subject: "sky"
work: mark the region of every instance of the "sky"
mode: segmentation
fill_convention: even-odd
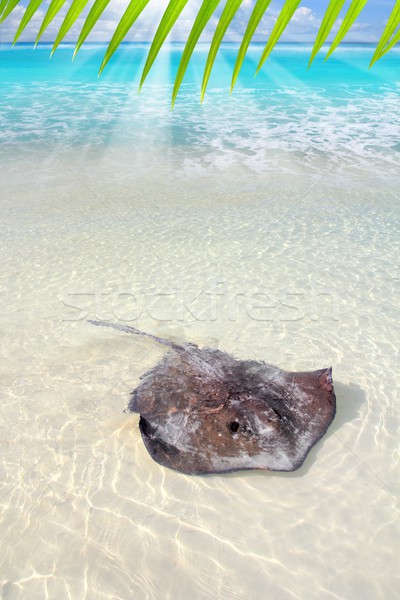
[[[396,0],[368,0],[366,6],[346,37],[346,41],[361,42],[374,42],[379,38]],[[303,0],[282,37],[280,41],[305,42],[314,41],[324,12],[328,4],[328,0]],[[150,0],[142,15],[126,38],[127,41],[151,41],[158,24],[169,0]],[[127,5],[130,0],[110,0],[110,4],[86,41],[109,41]],[[196,12],[202,0],[189,0],[187,5],[174,27],[168,40],[175,41],[185,41],[193,23]],[[255,0],[243,0],[242,6],[239,10],[223,41],[240,42]],[[27,5],[28,0],[23,0],[0,27],[0,42],[11,42]],[[284,0],[273,0],[252,41],[266,41],[282,5]],[[41,6],[21,37],[19,41],[33,41],[35,37],[51,0],[44,0]],[[69,1],[54,20],[42,37],[42,41],[53,42],[66,13]],[[64,41],[76,41],[84,20],[92,3],[90,0],[87,8],[66,37]],[[201,39],[206,42],[212,37],[218,17],[224,5],[225,0],[221,0],[221,4],[212,18]],[[341,15],[342,17],[351,1],[348,0]],[[332,32],[337,31],[341,18]]]

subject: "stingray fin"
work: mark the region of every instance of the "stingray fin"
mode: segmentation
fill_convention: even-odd
[[[175,343],[171,341],[142,331],[130,326],[117,324],[109,322],[88,319],[87,321],[92,324],[96,326],[104,326],[112,328],[123,332],[137,335],[149,338],[161,344],[169,347],[174,350],[179,351],[185,350],[184,346]]]

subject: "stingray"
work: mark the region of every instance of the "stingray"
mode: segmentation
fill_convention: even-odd
[[[222,351],[189,343],[179,344],[138,330],[132,327],[99,321],[89,321],[95,325],[108,326],[125,332],[147,337],[167,347],[168,351],[154,368],[142,375],[140,383],[131,393],[127,411],[140,413],[139,427],[144,444],[152,458],[159,464],[183,473],[192,474],[222,473],[241,470],[260,469],[272,471],[293,471],[299,468],[310,450],[327,430],[335,415],[336,406],[331,367],[310,372],[288,372],[266,363],[252,360],[239,360]]]

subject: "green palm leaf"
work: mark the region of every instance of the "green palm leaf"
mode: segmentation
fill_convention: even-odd
[[[269,38],[260,60],[257,68],[256,73],[258,73],[262,66],[281,36],[286,27],[291,19],[301,0],[286,0],[286,1],[280,13],[272,31]]]
[[[86,6],[89,0],[73,0],[73,1],[65,17],[56,37],[51,53],[52,56],[56,49],[70,29],[74,24]]]
[[[392,36],[396,30],[400,23],[400,0],[396,0],[396,3],[390,16],[384,31],[379,41],[372,59],[370,65],[371,68],[382,54],[382,52]]]
[[[111,0],[96,0],[91,8],[82,28],[74,51],[74,58],[89,34]]]
[[[380,58],[385,55],[388,51],[392,49],[396,44],[400,42],[400,29],[393,37],[382,51],[379,57]]]
[[[357,18],[366,4],[367,0],[353,0],[348,10],[332,44],[325,58],[326,61],[341,42]]]
[[[0,18],[5,8],[8,3],[8,0],[0,0]],[[2,22],[1,18],[0,21],[1,22]]]
[[[227,29],[236,13],[243,1],[244,0],[227,0],[227,2],[222,13],[215,32],[208,55],[202,83],[201,94],[201,102],[203,101],[206,89],[214,62],[220,45]]]
[[[141,88],[159,51],[161,47],[172,28],[188,1],[189,0],[171,0],[161,20],[151,45],[146,61],[141,78],[139,89]]]
[[[315,57],[318,53],[326,40],[337,18],[343,7],[345,0],[330,0],[330,3],[325,13],[314,44],[309,62],[308,67],[310,67]]]
[[[106,53],[99,71],[99,76],[116,50],[147,4],[148,4],[149,0],[131,0],[115,31],[107,49]]]
[[[42,4],[43,0],[30,0],[30,1],[22,18],[14,38],[13,43],[14,44],[17,42],[20,36],[27,25],[34,15],[41,4]]]
[[[204,0],[199,10],[190,34],[185,46],[178,69],[174,84],[172,99],[172,107],[173,107],[186,70],[191,56],[200,36],[215,10],[221,0]]]
[[[42,23],[35,41],[35,46],[37,45],[41,37],[51,22],[58,13],[64,4],[66,0],[52,0],[47,11],[44,19]]]
[[[248,23],[241,45],[239,49],[233,73],[231,84],[231,92],[232,92],[243,63],[248,47],[259,24],[270,4],[272,0],[257,0]]]
[[[3,11],[0,19],[0,23],[2,23],[9,15],[12,12],[19,2],[19,0],[9,0],[5,7],[4,6]]]

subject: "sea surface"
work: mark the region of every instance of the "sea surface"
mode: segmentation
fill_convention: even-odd
[[[123,44],[99,79],[97,74],[106,46],[87,43],[72,62],[73,46],[64,43],[50,60],[50,45],[0,45],[0,370],[1,512],[0,595],[5,600],[91,600],[172,599],[393,600],[400,597],[398,558],[399,522],[399,255],[400,51],[395,49],[368,71],[372,45],[344,45],[324,64],[323,53],[307,71],[311,45],[281,44],[255,79],[254,74],[263,46],[252,45],[232,95],[228,91],[238,46],[229,43],[221,48],[204,102],[198,100],[208,47],[201,44],[192,59],[173,111],[170,106],[173,80],[183,46],[172,44],[163,49],[139,96],[138,83],[149,45]],[[151,341],[88,324],[88,317],[123,323],[169,339],[216,347],[242,359],[266,361],[287,370],[312,370],[332,365],[338,412],[325,437],[315,446],[300,469],[294,473],[242,472],[224,475],[188,476],[158,466],[145,451],[138,428],[138,416],[122,412],[141,376],[162,357],[164,349]]]

